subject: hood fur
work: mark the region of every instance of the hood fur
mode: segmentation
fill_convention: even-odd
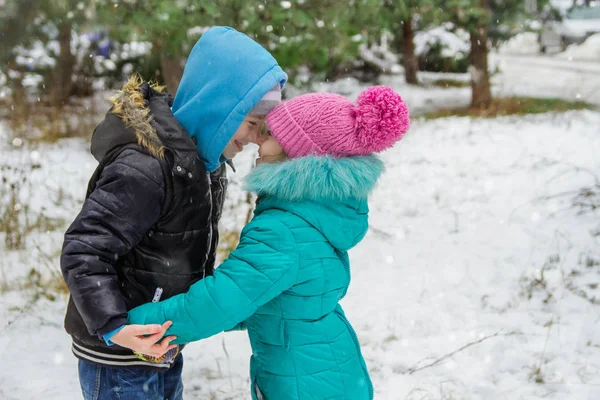
[[[260,196],[273,196],[283,201],[297,201],[302,200],[324,202],[343,202],[349,199],[365,199],[374,188],[378,179],[384,170],[383,162],[375,155],[342,158],[334,158],[326,156],[308,156],[274,164],[261,164],[248,175],[245,182],[245,189],[256,193]]]
[[[112,108],[111,112],[120,118],[125,124],[129,128],[134,132],[139,145],[145,148],[151,153],[160,158],[164,158],[164,146],[159,137],[155,129],[151,124],[152,118],[147,102],[140,88],[143,83],[142,78],[137,74],[129,78],[129,79],[123,86],[110,100],[112,104]],[[160,93],[164,91],[165,87],[150,82],[151,88]]]

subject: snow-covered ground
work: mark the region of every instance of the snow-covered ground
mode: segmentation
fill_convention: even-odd
[[[598,290],[589,286],[600,282],[600,266],[586,267],[589,259],[600,263],[598,236],[599,214],[579,214],[571,205],[578,189],[594,184],[600,163],[600,113],[575,112],[566,114],[483,120],[452,118],[427,122],[417,121],[405,140],[384,155],[388,171],[371,199],[371,233],[352,253],[353,281],[349,294],[343,303],[360,336],[379,399],[542,399],[594,399],[600,396],[600,334],[597,307],[577,293],[578,289],[600,299]],[[76,365],[61,325],[66,299],[42,300],[24,311],[27,292],[10,291],[0,297],[3,325],[0,346],[4,366],[0,381],[0,399],[69,399],[78,397]],[[224,334],[186,348],[186,394],[188,398],[246,398],[248,345],[243,334]],[[94,163],[83,141],[70,140],[57,146],[39,148],[39,182],[62,186],[80,200]],[[3,268],[17,276],[34,267],[35,254],[5,254]],[[498,334],[431,367],[411,374],[406,371],[428,364],[457,349],[493,334]],[[246,172],[253,156],[249,150],[238,163]],[[67,213],[77,213],[76,204],[70,204]],[[537,368],[544,383],[535,383]],[[59,235],[50,241],[59,247]],[[231,177],[238,182],[244,171]],[[239,198],[239,189],[234,189],[234,198]],[[571,281],[576,289],[568,290]]]
[[[493,94],[497,96],[520,96],[560,98],[571,101],[579,100],[600,106],[600,63],[578,62],[549,57],[514,55],[490,53],[489,64],[499,71],[492,76]],[[398,89],[411,108],[411,113],[415,115],[445,107],[467,107],[470,103],[471,87],[443,88],[429,87],[429,83],[442,78],[469,82],[470,74],[446,74],[419,72],[419,78],[426,86],[405,86],[403,75],[383,75],[377,83],[391,86]],[[312,90],[336,92],[353,99],[369,85],[352,78],[348,78],[333,82],[316,83]],[[290,97],[301,93],[307,89],[297,90],[289,87],[286,94]]]
[[[371,231],[351,253],[353,280],[343,305],[359,336],[376,389],[375,399],[520,399],[593,400],[600,398],[600,287],[600,211],[585,213],[573,206],[580,189],[600,184],[600,111],[490,119],[449,118],[431,121],[416,120],[403,141],[383,155],[388,169],[371,199]],[[35,292],[45,288],[34,287],[0,293],[0,356],[3,361],[0,377],[0,399],[81,399],[70,341],[62,327],[66,298],[30,300]],[[0,122],[0,164],[16,166],[21,172],[0,172],[4,176],[25,175],[31,184],[22,201],[38,212],[68,221],[78,212],[87,181],[96,164],[84,139],[70,139],[51,145],[14,147],[9,142],[7,128]],[[226,333],[186,347],[184,380],[187,399],[248,399],[248,359],[250,350],[244,333]],[[598,78],[579,70],[559,70],[550,76],[551,67],[537,68],[501,57],[508,65],[495,80],[495,92],[573,97],[570,86],[579,78],[580,92],[598,85]],[[61,230],[31,234],[25,252],[2,251],[0,270],[2,281],[25,282],[32,267],[47,275],[58,270],[57,252],[61,244]],[[398,75],[381,81],[395,87],[418,112],[442,106],[468,104],[469,89],[431,89],[406,87]],[[254,150],[250,149],[237,159],[238,173],[233,175],[223,226],[225,230],[241,226],[246,214],[239,183],[251,166]],[[334,90],[354,98],[362,87],[351,79],[318,86],[322,90]],[[557,82],[565,75],[574,77],[561,91]],[[587,96],[588,101],[596,100],[598,91]]]
[[[593,61],[600,64],[600,34],[594,34],[586,39],[583,43],[579,45],[575,44],[571,45],[563,52],[558,54],[557,57],[565,58],[571,61],[575,60],[578,61]]]
[[[563,51],[558,52],[545,58],[550,59],[555,58],[578,62],[589,62],[600,63],[600,34],[595,34],[590,36],[582,44],[573,44],[569,46]],[[538,33],[532,32],[524,32],[516,35],[501,45],[498,50],[499,54],[512,55],[516,55],[541,56],[540,51],[540,47],[538,39]]]
[[[538,41],[538,34],[534,32],[524,32],[516,35],[504,43],[499,47],[499,52],[503,54],[522,55],[536,55],[540,53],[540,47]]]
[[[490,55],[490,62],[498,66],[500,73],[493,77],[494,89],[495,93],[501,95],[509,95],[563,98],[570,101],[579,100],[600,106],[600,63],[566,60],[548,57],[532,56],[516,56],[500,55],[495,53]]]

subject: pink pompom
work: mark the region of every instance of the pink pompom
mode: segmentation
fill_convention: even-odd
[[[390,147],[402,137],[410,127],[409,111],[407,106],[401,96],[388,87],[382,86],[372,86],[363,91],[357,98],[358,107],[356,107],[356,132],[357,138],[362,146],[369,152],[380,152]]]

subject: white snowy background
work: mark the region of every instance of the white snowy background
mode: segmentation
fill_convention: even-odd
[[[370,233],[351,253],[352,285],[342,304],[358,334],[375,387],[375,399],[429,400],[434,399],[553,399],[600,400],[600,212],[574,206],[581,189],[600,186],[600,114],[599,110],[488,119],[450,118],[427,121],[415,117],[410,132],[392,149],[383,154],[388,170],[370,199]],[[0,292],[0,399],[81,399],[74,356],[62,325],[67,297],[32,299],[32,294],[41,289],[24,287]],[[12,179],[21,172],[27,180],[21,201],[35,211],[69,221],[78,213],[90,174],[96,166],[85,139],[66,139],[53,144],[33,145],[12,137],[7,125],[0,121],[0,164],[13,166],[13,170],[2,170],[0,178]],[[531,37],[519,36],[490,60],[501,72],[493,77],[494,94],[559,97],[600,104],[600,56],[594,61],[572,58],[581,53],[588,57],[592,52],[571,48],[569,55],[541,57],[529,49]],[[248,399],[248,362],[250,350],[245,333],[226,333],[186,347],[184,379],[186,399]],[[0,258],[1,279],[13,287],[26,286],[31,268],[41,271],[44,277],[59,273],[58,258],[65,226],[54,231],[30,234],[25,251],[4,251]],[[445,106],[469,105],[470,88],[447,89],[405,86],[402,74],[385,77],[380,83],[393,86],[405,98],[414,115]],[[246,214],[240,182],[251,166],[255,151],[252,147],[235,160],[239,171],[232,175],[222,229],[241,228]],[[365,86],[348,79],[316,86],[316,90],[333,90],[354,99]],[[424,73],[419,76],[427,83],[441,75]],[[452,77],[468,81],[468,74]]]

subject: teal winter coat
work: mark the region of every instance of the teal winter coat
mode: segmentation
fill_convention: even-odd
[[[356,334],[339,304],[350,284],[350,272],[347,252],[363,238],[368,228],[368,212],[367,197],[383,170],[382,162],[374,156],[355,157],[339,159],[309,156],[276,164],[262,164],[249,174],[246,181],[247,189],[257,193],[260,199],[252,221],[243,229],[239,245],[212,275],[194,284],[188,292],[157,303],[149,303],[129,311],[130,322],[137,324],[160,323],[171,319],[173,325],[167,334],[177,335],[176,343],[185,343],[205,338],[241,325],[246,326],[253,351],[250,370],[253,400],[257,398],[256,387],[267,400],[355,399],[368,400],[373,399],[373,389]]]

